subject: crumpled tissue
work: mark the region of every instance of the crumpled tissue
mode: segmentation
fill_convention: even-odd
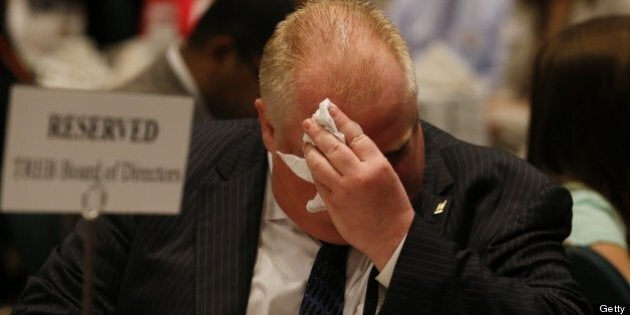
[[[312,116],[313,120],[324,128],[340,140],[345,143],[345,137],[343,133],[339,132],[334,121],[329,112],[329,108],[334,105],[328,98],[319,103],[319,107]],[[287,166],[300,178],[308,182],[313,183],[313,179],[310,170],[307,165],[305,159],[291,154],[287,154],[277,151],[278,155]],[[310,212],[313,213],[327,210],[327,208],[318,192],[314,198],[308,201],[305,208]],[[303,141],[315,145],[314,141],[305,133],[303,136]]]

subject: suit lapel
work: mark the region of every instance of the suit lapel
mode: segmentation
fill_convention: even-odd
[[[453,183],[453,178],[448,169],[440,151],[440,147],[441,143],[436,140],[434,127],[422,122],[425,141],[425,170],[421,195],[413,202],[414,208],[419,215],[429,223],[434,224],[441,232],[448,216],[452,205],[451,197],[448,192]]]
[[[197,212],[198,216],[196,242],[196,314],[244,314],[246,310],[257,247],[267,167],[264,150],[257,149],[233,154],[229,152],[224,154],[216,169],[218,179],[211,182],[199,191]]]

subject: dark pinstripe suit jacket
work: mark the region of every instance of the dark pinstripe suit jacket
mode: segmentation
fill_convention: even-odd
[[[567,193],[522,161],[502,153],[466,144],[423,122],[426,144],[426,172],[422,197],[414,202],[417,213],[398,261],[382,310],[382,314],[494,314],[557,314],[586,312],[587,306],[576,290],[576,284],[571,278],[561,243],[570,231],[570,197]],[[97,232],[95,306],[99,313],[146,314],[243,314],[246,308],[256,251],[267,164],[258,126],[254,121],[227,121],[197,128],[193,136],[182,213],[178,216],[110,216],[99,219]],[[75,232],[54,252],[36,277],[32,277],[14,310],[16,314],[41,312],[64,314],[78,312],[81,298],[81,271],[83,226],[80,222]],[[444,200],[448,200],[443,213],[434,214],[437,205]]]

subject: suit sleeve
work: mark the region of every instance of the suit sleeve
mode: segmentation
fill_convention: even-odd
[[[507,224],[493,227],[493,233],[481,244],[468,244],[470,235],[487,234],[488,221],[475,219],[461,226],[468,226],[471,231],[459,231],[458,235],[468,235],[455,242],[447,239],[432,226],[418,216],[414,219],[394,272],[382,310],[382,314],[575,314],[590,313],[590,308],[577,291],[577,284],[572,280],[562,244],[569,231],[571,216],[571,199],[566,191],[556,186],[549,186],[534,200],[530,201],[526,209],[509,210],[517,215],[510,218]],[[494,209],[504,213],[509,209]]]
[[[38,274],[29,278],[24,290],[13,309],[13,314],[77,314],[81,312],[84,250],[85,231],[86,223],[81,219],[74,230],[61,245],[54,249]],[[105,216],[99,218],[95,225],[94,285],[92,310],[94,314],[115,313],[117,298],[117,292],[125,267],[130,244],[130,234],[133,218],[124,216]]]

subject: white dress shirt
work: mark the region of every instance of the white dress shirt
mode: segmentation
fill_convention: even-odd
[[[257,256],[254,269],[252,283],[247,310],[247,315],[264,314],[297,314],[299,309],[306,283],[321,243],[304,232],[286,215],[276,202],[271,189],[271,177],[269,172],[267,177]],[[369,277],[373,264],[366,255],[351,247],[347,261],[344,314],[362,314],[365,302],[365,298]],[[379,308],[383,301],[385,290],[389,284],[393,270],[403,244],[403,240],[396,251],[383,270],[376,279],[379,283]],[[271,161],[271,155],[269,156],[270,172],[272,168]]]

